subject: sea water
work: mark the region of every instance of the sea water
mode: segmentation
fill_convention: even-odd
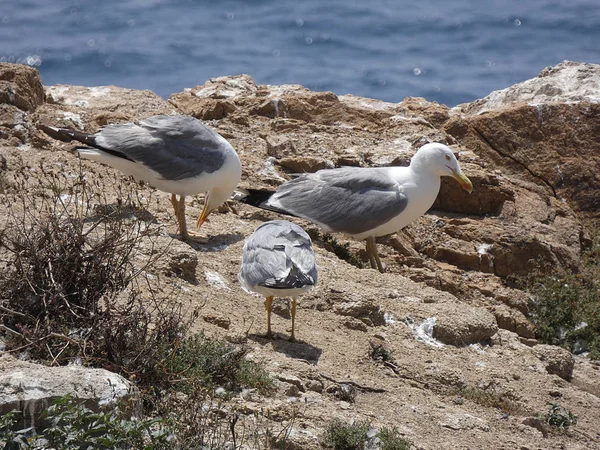
[[[543,68],[566,60],[600,63],[600,3],[596,0],[477,1],[465,0],[427,1],[275,0],[215,1],[173,0],[1,0],[0,5],[0,61],[20,62],[38,68],[44,84],[111,85],[151,90],[164,97],[218,76],[248,73],[259,84],[299,83],[313,90],[326,90],[341,94],[349,93],[395,102],[407,96],[419,96],[451,106],[470,101],[537,75]]]

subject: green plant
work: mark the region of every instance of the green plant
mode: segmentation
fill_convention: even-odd
[[[556,427],[560,429],[566,429],[577,424],[577,417],[572,414],[572,412],[563,407],[556,403],[552,403],[554,404],[550,404],[550,408],[545,417],[545,421],[550,425]]]
[[[378,361],[394,363],[396,362],[392,351],[386,347],[385,343],[377,343],[374,341],[369,341],[370,346],[371,350],[370,356],[372,360]]]
[[[363,448],[363,444],[368,438],[368,432],[371,427],[370,423],[365,421],[352,424],[346,424],[339,419],[335,419],[330,422],[326,430],[324,440],[324,444],[327,448],[331,448],[335,450],[359,450]]]
[[[75,450],[92,448],[97,449],[111,449],[115,448],[130,449],[142,449],[146,450],[167,448],[168,438],[168,433],[161,425],[164,421],[160,418],[132,420],[123,417],[120,411],[116,408],[110,411],[104,411],[94,412],[70,396],[66,396],[56,401],[45,413],[43,418],[52,424],[43,430],[42,437],[48,441],[48,447]]]
[[[399,431],[395,427],[387,428],[389,427],[384,427],[379,430],[378,435],[381,442],[380,450],[410,450],[411,443],[400,435]]]
[[[4,450],[18,450],[24,448],[29,448],[29,444],[30,442],[27,436],[32,430],[32,428],[28,428],[15,431],[14,429],[18,422],[17,416],[21,413],[18,411],[14,410],[0,416],[0,444]]]
[[[596,232],[589,248],[583,253],[580,273],[573,273],[563,269],[555,270],[549,274],[542,270],[535,271],[525,278],[516,280],[517,287],[526,289],[531,295],[530,316],[536,327],[536,334],[538,339],[545,343],[563,346],[576,353],[588,351],[591,359],[600,359],[600,232]]]
[[[336,450],[362,450],[366,442],[371,438],[378,438],[380,450],[410,450],[411,442],[403,438],[395,427],[383,427],[376,432],[368,421],[356,422],[352,424],[346,424],[338,419],[334,419],[329,424],[326,430],[323,443],[326,448],[330,448]]]
[[[326,250],[335,254],[339,258],[358,268],[364,268],[365,264],[363,260],[361,260],[359,256],[349,251],[349,242],[342,244],[338,242],[336,238],[331,235],[326,233],[321,233],[317,228],[309,228],[307,231],[313,241],[321,240],[323,243]]]
[[[274,382],[261,364],[246,358],[249,349],[243,347],[239,347],[214,339],[207,337],[201,332],[185,339],[165,364],[165,368],[171,376],[172,383],[177,384],[185,392],[198,386],[210,389],[221,387],[229,391],[235,391],[244,388],[253,388],[262,393],[270,393],[274,387]]]
[[[484,389],[477,387],[464,386],[460,388],[450,390],[450,395],[457,395],[485,407],[496,408],[506,413],[520,413],[523,409],[522,405],[517,401],[514,395],[509,392],[505,393],[500,393],[493,389]]]
[[[42,420],[49,424],[41,433],[37,433],[31,428],[15,432],[10,430],[16,423],[16,412],[11,412],[0,419],[0,441],[5,443],[4,450],[12,450],[46,448],[54,448],[64,450],[103,449],[117,449],[156,450],[173,448],[169,443],[169,431],[165,428],[163,419],[158,417],[135,420],[124,417],[117,407],[109,411],[92,411],[72,396],[68,395],[57,400],[42,414]]]

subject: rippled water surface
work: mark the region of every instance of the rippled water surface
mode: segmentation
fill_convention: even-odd
[[[0,4],[0,60],[31,64],[40,70],[44,84],[114,85],[152,90],[163,97],[204,82],[211,77],[248,73],[260,84],[300,83],[314,90],[330,90],[340,94],[350,93],[395,102],[407,96],[421,96],[450,105],[467,102],[536,75],[545,67],[566,59],[600,63],[600,3],[596,0],[477,1],[465,0],[415,2],[375,0],[367,1],[276,0],[218,1],[167,0],[78,1],[57,0],[3,0]]]

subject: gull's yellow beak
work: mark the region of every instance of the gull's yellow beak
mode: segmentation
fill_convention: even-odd
[[[469,178],[464,175],[461,171],[457,172],[453,170],[452,169],[453,174],[453,178],[457,180],[461,185],[463,189],[470,193],[472,193],[473,189],[473,185]]]
[[[202,211],[197,221],[197,228],[201,227],[203,223],[207,220],[208,216],[210,212],[207,207],[208,203],[205,199],[205,203]]]

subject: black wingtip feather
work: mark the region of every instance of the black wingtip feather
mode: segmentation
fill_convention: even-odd
[[[103,147],[97,144],[95,136],[93,134],[89,134],[74,130],[65,128],[53,127],[41,124],[37,127],[53,138],[65,142],[71,142],[74,140],[95,148],[99,149],[114,156],[134,162],[134,160],[118,150],[110,149]]]
[[[292,263],[292,266],[289,272],[287,277],[284,279],[275,280],[271,279],[262,284],[263,286],[268,287],[272,289],[286,289],[301,288],[307,286],[313,286],[315,283],[314,279],[310,276],[302,272],[296,264]]]
[[[244,195],[243,195],[235,199],[241,202],[258,208],[275,212],[293,217],[298,217],[289,212],[272,206],[267,203],[270,198],[275,192],[270,190],[252,189],[244,189]]]
[[[238,199],[243,203],[245,203],[255,207],[261,208],[265,208],[265,204],[274,193],[275,192],[270,190],[250,189],[244,189],[244,192],[246,195]]]
[[[87,145],[96,146],[95,140],[94,136],[89,134],[70,129],[55,127],[39,124],[38,128],[43,131],[51,137],[55,139],[59,140],[63,142],[70,142],[74,140],[78,141]]]

